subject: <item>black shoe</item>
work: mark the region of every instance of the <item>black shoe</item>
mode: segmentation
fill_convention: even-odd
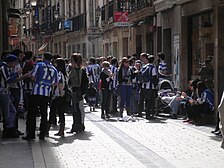
[[[20,132],[22,131],[16,130],[16,134],[20,135],[24,135],[24,133]]]
[[[221,135],[221,131],[218,131],[213,134],[217,135]]]
[[[73,129],[72,129],[69,131],[65,133],[72,134],[75,132]]]
[[[216,130],[211,131],[211,133],[215,133],[214,134],[219,131],[221,130],[218,129],[214,129]]]
[[[35,140],[35,137],[31,136],[27,136],[29,135],[22,137],[23,140],[28,140],[26,141]]]

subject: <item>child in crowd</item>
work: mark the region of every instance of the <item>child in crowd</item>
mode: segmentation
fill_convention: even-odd
[[[90,111],[95,111],[95,107],[97,95],[97,93],[98,95],[97,90],[94,85],[94,82],[90,82],[89,85],[87,92],[87,96],[88,102],[90,109]]]

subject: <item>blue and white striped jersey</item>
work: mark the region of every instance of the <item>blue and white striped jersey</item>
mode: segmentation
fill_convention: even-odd
[[[9,88],[9,84],[13,83],[16,79],[18,77],[18,73],[14,73],[12,72],[10,67],[4,62],[3,62],[0,68],[0,88],[7,89]]]
[[[151,71],[151,77],[156,76],[157,76],[157,71],[156,66],[155,66],[152,64],[147,64],[143,66],[141,70],[142,71],[146,69],[148,66],[149,68],[148,69],[150,73]],[[142,88],[147,89],[156,89],[156,85],[155,87],[153,81],[152,83],[152,78],[148,81],[150,82],[143,82],[142,84]]]
[[[48,96],[49,98],[52,87],[52,84],[57,83],[58,83],[58,73],[56,69],[53,65],[48,62],[38,62],[35,66],[31,74],[32,77],[34,77],[34,84],[33,89],[31,93],[33,95],[37,95]]]
[[[88,75],[89,81],[90,82],[94,82],[95,83],[99,82],[100,72],[100,66],[97,64],[91,64],[87,66],[87,71],[86,71]]]
[[[161,71],[163,74],[167,71],[167,65],[165,61],[161,61],[159,64],[158,70],[159,72],[159,78],[165,78],[165,76],[160,74]]]
[[[109,89],[109,90],[113,90],[115,87],[116,89],[116,87],[118,83],[118,68],[116,66],[112,65],[110,65],[110,69],[112,74],[113,74],[112,82],[110,82]]]

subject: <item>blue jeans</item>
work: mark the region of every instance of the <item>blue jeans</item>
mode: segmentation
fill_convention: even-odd
[[[132,90],[132,86],[126,85],[121,85],[121,95],[120,108],[124,108],[124,104],[127,109],[127,107],[130,108],[131,101],[130,98],[131,100]]]
[[[4,130],[6,128],[13,128],[15,123],[16,110],[14,106],[10,97],[10,94],[0,94],[0,105],[2,109],[3,115],[3,126]]]

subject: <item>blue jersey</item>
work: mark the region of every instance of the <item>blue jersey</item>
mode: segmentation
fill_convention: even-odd
[[[11,72],[11,68],[4,62],[1,63],[0,72],[0,88],[8,89],[9,88],[9,84],[13,83],[16,79],[18,77],[18,73],[14,72],[15,73]]]
[[[100,66],[97,64],[91,64],[87,66],[87,72],[89,79],[90,82],[98,83],[99,82],[100,70]]]
[[[34,85],[31,94],[34,95],[50,96],[50,93],[52,88],[52,84],[57,83],[58,83],[58,73],[54,66],[48,62],[38,62],[35,66],[32,72],[31,76],[34,77]]]

